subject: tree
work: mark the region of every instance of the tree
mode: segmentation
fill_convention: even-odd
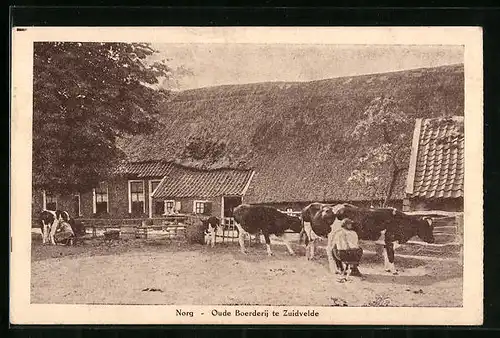
[[[124,154],[116,145],[117,138],[129,135],[152,132],[158,122],[156,108],[158,104],[167,94],[153,88],[158,79],[173,76],[165,61],[150,63],[147,58],[156,52],[146,43],[108,43],[38,42],[34,44],[33,115],[33,186],[56,192],[65,192],[89,189],[109,176],[113,167],[123,158]]]
[[[364,146],[365,152],[359,156],[357,165],[349,177],[348,182],[359,186],[366,190],[373,200],[376,196],[384,196],[382,207],[386,205],[391,198],[400,175],[407,170],[411,147],[412,121],[406,113],[400,110],[395,100],[389,97],[377,97],[368,105],[363,114],[363,119],[359,120],[355,127],[351,137],[361,142]]]

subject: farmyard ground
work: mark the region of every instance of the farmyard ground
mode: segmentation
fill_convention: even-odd
[[[31,303],[98,304],[142,304],[243,305],[364,306],[462,307],[462,266],[458,259],[422,259],[396,256],[396,264],[400,271],[399,276],[393,276],[383,271],[381,258],[371,253],[365,253],[360,269],[365,275],[364,281],[356,278],[344,283],[338,283],[337,276],[329,274],[325,252],[318,252],[316,261],[308,262],[304,255],[304,249],[295,245],[297,256],[288,256],[284,246],[274,245],[275,257],[267,257],[264,245],[251,246],[247,255],[240,254],[237,244],[219,244],[214,248],[161,239],[122,240],[110,246],[99,240],[88,241],[83,245],[73,247],[43,246],[36,240],[32,246]]]

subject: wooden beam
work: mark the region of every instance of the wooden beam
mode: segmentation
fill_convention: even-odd
[[[406,194],[411,195],[414,189],[414,181],[416,169],[418,150],[420,136],[422,120],[421,118],[417,118],[415,122],[415,126],[413,135],[411,151],[410,160],[407,178],[406,189]]]

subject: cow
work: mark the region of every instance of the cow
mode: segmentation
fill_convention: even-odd
[[[54,236],[59,222],[59,218],[55,211],[43,209],[40,215],[40,226],[42,234],[42,243],[45,244],[49,242],[53,245],[55,245],[55,241]]]
[[[300,219],[297,217],[288,215],[273,207],[257,205],[242,204],[233,209],[233,215],[239,234],[240,251],[245,254],[246,251],[243,238],[245,234],[259,234],[261,231],[264,236],[268,255],[271,256],[273,255],[270,245],[270,235],[274,235],[282,240],[286,246],[290,255],[295,255],[288,240],[283,237],[286,230],[291,230],[298,233],[302,227]]]
[[[202,220],[204,231],[205,237],[205,241],[206,245],[211,245],[211,247],[215,247],[216,237],[216,231],[219,226],[220,226],[220,219],[214,216],[210,217]]]
[[[425,242],[430,243],[434,243],[435,239],[433,233],[432,218],[406,214],[394,208],[361,208],[345,204],[336,211],[337,219],[342,220],[347,217],[356,223],[355,229],[358,235],[361,240],[376,241],[380,239],[383,234],[384,238],[384,266],[385,270],[394,274],[398,273],[394,264],[394,251],[395,245],[400,245],[408,242],[412,237],[417,236]]]
[[[304,208],[301,212],[302,229],[299,239],[300,244],[305,234],[306,254],[306,258],[311,261],[314,257],[317,240],[321,238],[327,238],[328,242],[326,250],[331,273],[343,274],[345,269],[341,261],[334,257],[334,240],[336,232],[340,229],[342,223],[337,220],[337,210],[345,206],[353,206],[349,204],[327,204],[315,202],[310,204]],[[361,275],[357,266],[352,264],[350,275],[357,276]]]
[[[54,246],[56,243],[56,234],[58,230],[62,230],[64,232],[70,234],[63,240],[67,244],[72,244],[74,235],[78,237],[84,235],[85,229],[81,223],[71,218],[68,212],[63,210],[58,210],[54,211],[50,210],[42,210],[40,219],[42,234],[42,244],[49,242]]]
[[[336,229],[340,228],[340,223],[334,224],[336,217],[336,210],[345,204],[340,204],[336,205],[332,204],[327,204],[315,202],[310,204],[304,208],[301,212],[302,229],[299,238],[299,242],[300,244],[305,236],[306,252],[306,259],[311,260],[314,258],[316,242],[319,238],[327,238],[332,230],[332,225]]]

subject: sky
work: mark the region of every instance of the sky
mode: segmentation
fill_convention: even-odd
[[[279,44],[197,43],[184,44],[174,43],[157,43],[152,46],[160,52],[154,56],[157,60],[167,59],[169,64],[175,68],[180,67],[190,70],[190,75],[177,76],[175,80],[163,84],[171,89],[180,90],[229,84],[238,84],[275,81],[308,81],[338,77],[394,71],[451,64],[463,63],[463,46],[383,45],[329,45]]]

